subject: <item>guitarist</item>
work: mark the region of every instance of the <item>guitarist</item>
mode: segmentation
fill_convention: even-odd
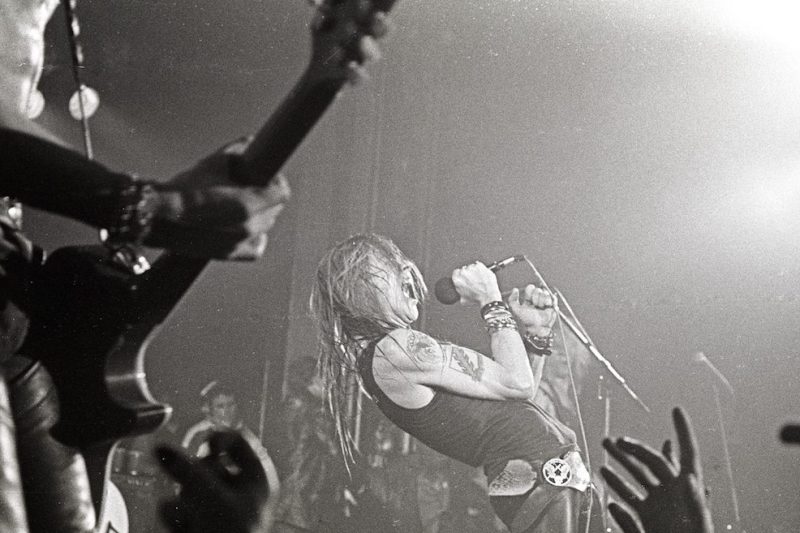
[[[107,230],[111,241],[163,248],[185,255],[225,260],[253,260],[264,254],[269,231],[291,191],[281,175],[251,175],[265,168],[240,163],[248,147],[247,139],[231,143],[164,183],[137,181],[128,175],[110,170],[77,154],[25,116],[43,68],[45,27],[58,5],[58,0],[0,0],[0,196],[12,197],[25,204]],[[19,205],[9,201],[0,212],[0,421],[0,529],[5,532],[47,531],[60,532],[90,531],[96,520],[82,456],[54,439],[48,431],[58,417],[58,403],[51,379],[41,364],[15,354],[24,341],[27,330],[32,280],[43,255],[21,232]],[[362,73],[363,63],[376,57],[377,51],[370,36],[384,32],[383,19],[365,2],[351,1],[345,7],[360,17],[350,34],[350,54],[340,53],[337,61],[316,52],[309,72],[341,78],[357,79]],[[316,44],[325,42],[331,19],[324,12],[316,19]],[[260,183],[266,185],[244,187],[238,183]],[[340,1],[334,10],[343,9]]]

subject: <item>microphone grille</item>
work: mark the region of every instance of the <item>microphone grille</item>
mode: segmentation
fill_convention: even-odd
[[[450,305],[454,304],[460,300],[460,296],[455,287],[451,278],[447,277],[443,277],[437,281],[434,287],[434,293],[437,300],[446,305]]]

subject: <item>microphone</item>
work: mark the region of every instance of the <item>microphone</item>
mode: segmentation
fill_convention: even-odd
[[[693,354],[692,358],[693,362],[706,366],[716,378],[733,397],[734,395],[734,391],[732,386],[725,376],[705,355],[701,350]]]
[[[441,278],[437,281],[434,287],[434,293],[437,300],[446,305],[452,305],[459,301],[461,297],[454,286],[451,276]],[[522,261],[526,259],[524,255],[518,255],[488,264],[487,267],[490,271],[496,272],[516,262]]]

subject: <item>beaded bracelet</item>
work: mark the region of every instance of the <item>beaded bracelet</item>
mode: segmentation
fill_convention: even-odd
[[[511,329],[517,332],[518,327],[515,319],[510,315],[508,317],[500,318],[493,318],[486,321],[486,327],[487,331],[491,334],[495,333],[502,329]]]
[[[484,321],[487,321],[495,319],[501,319],[511,317],[513,316],[510,311],[498,309],[487,313],[482,317]]]
[[[153,204],[158,194],[150,182],[133,180],[130,184],[124,187],[120,192],[118,208],[118,218],[114,225],[109,228],[107,234],[108,241],[115,244],[126,243],[141,244],[151,231],[154,214]]]

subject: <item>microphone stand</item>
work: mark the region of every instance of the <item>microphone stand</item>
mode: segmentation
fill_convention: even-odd
[[[647,413],[651,411],[627,384],[625,380],[614,368],[611,364],[596,348],[566,299],[558,288],[554,288],[559,300],[563,302],[565,306],[574,319],[574,324],[559,308],[557,310],[562,321],[569,328],[596,359],[603,364],[609,373],[617,379],[626,391]],[[602,373],[598,383],[598,400],[603,401],[603,436],[607,439],[610,435],[611,413],[611,390]],[[609,494],[607,490],[602,493],[601,510],[602,524],[609,524],[608,512]],[[609,467],[609,455],[603,448],[602,457],[602,466]]]
[[[650,413],[650,409],[631,388],[623,377],[613,366],[610,361],[601,354],[582,327],[579,328],[576,324],[580,325],[567,300],[559,290],[555,287],[555,293],[558,297],[566,306],[574,318],[575,323],[559,309],[557,310],[562,322],[570,329],[584,346],[595,358],[599,362],[604,366],[606,370],[622,387],[628,394],[645,412]]]
[[[628,385],[626,381],[607,359],[597,349],[575,314],[565,297],[556,287],[553,292],[535,266],[524,254],[521,258],[527,262],[543,288],[552,293],[557,295],[558,299],[563,302],[575,322],[565,315],[558,305],[554,306],[562,323],[569,328],[588,351],[604,366],[606,370],[638,404],[645,412],[649,413],[650,409]],[[608,438],[610,431],[610,390],[601,374],[598,393],[599,399],[604,400],[604,436]],[[604,492],[602,506],[603,524],[608,524],[607,507],[608,500],[607,492]],[[608,455],[604,450],[603,455],[603,465],[608,466]],[[589,522],[587,522],[587,532],[589,528]]]
[[[611,409],[611,392],[606,382],[604,375],[601,374],[598,379],[598,390],[597,399],[603,402],[603,438],[610,438]],[[609,491],[605,489],[602,494],[601,504],[602,524],[609,524],[608,514]],[[608,468],[609,464],[609,454],[603,447],[601,466]]]
[[[730,490],[730,494],[737,531],[741,533],[745,533],[742,527],[741,522],[737,492],[734,481],[731,458],[728,445],[727,433],[724,423],[719,390],[716,384],[712,382],[712,387],[714,394],[719,429],[725,464]],[[730,530],[732,526],[728,525],[726,529]]]

